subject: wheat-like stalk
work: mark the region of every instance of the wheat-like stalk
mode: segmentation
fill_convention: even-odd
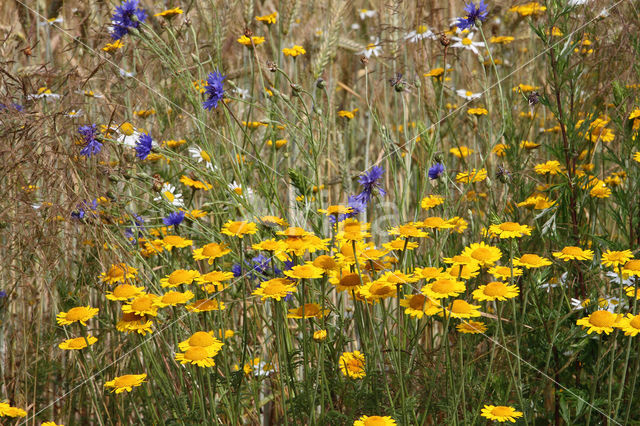
[[[349,2],[342,2],[339,6],[332,8],[332,13],[329,20],[329,23],[325,31],[323,31],[323,39],[313,67],[314,76],[318,78],[335,54],[336,48],[338,44],[340,29],[345,9],[348,3]]]

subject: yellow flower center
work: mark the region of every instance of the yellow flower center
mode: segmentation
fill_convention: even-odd
[[[500,225],[499,228],[504,231],[512,232],[520,230],[520,226],[518,223],[512,222],[505,222]]]
[[[376,46],[374,43],[371,43],[367,45],[367,50],[374,50]]]
[[[493,408],[491,412],[494,416],[499,417],[505,417],[512,416],[513,412],[514,411],[510,408],[512,407],[500,406],[495,406],[497,407]]]
[[[313,303],[309,304],[305,304],[304,307],[304,316],[307,317],[313,317],[317,316],[320,312],[320,307],[317,305]],[[298,307],[296,311],[296,315],[302,316],[302,311],[303,311],[302,307]]]
[[[541,259],[538,255],[532,254],[525,254],[521,256],[520,261],[522,263],[523,263],[531,265],[535,265],[539,264]]]
[[[83,337],[79,337],[71,340],[68,344],[69,348],[76,349],[81,349],[85,347],[87,343]]]
[[[451,307],[451,311],[452,313],[461,314],[465,314],[469,313],[473,310],[472,305],[471,305],[466,302],[462,300],[455,300],[452,305]]]
[[[484,289],[483,291],[485,295],[493,297],[500,296],[504,296],[507,292],[507,287],[501,282],[492,282],[488,284],[487,284]]]
[[[345,274],[340,280],[340,286],[345,287],[355,287],[360,285],[360,279],[358,275],[356,274]]]
[[[243,190],[242,187],[237,187],[233,188],[234,192],[238,195],[241,196],[243,194]]]
[[[487,261],[491,259],[492,255],[492,251],[486,248],[482,247],[475,249],[471,254],[472,255],[470,256],[479,261]]]
[[[143,296],[143,297],[138,298],[132,302],[131,306],[134,312],[144,312],[150,310],[152,307],[152,303],[153,303],[151,298],[147,296]]]
[[[190,279],[190,277],[189,273],[185,270],[177,270],[170,274],[169,279],[168,277],[168,282],[173,285],[176,285],[184,283]]]
[[[280,280],[273,280],[267,285],[262,288],[262,292],[266,295],[269,295],[280,294],[286,291],[286,288]]]
[[[362,362],[358,359],[354,358],[352,358],[347,361],[347,370],[348,370],[353,373],[359,373],[363,371],[364,370]]]
[[[191,337],[188,342],[191,347],[205,347],[210,346],[216,343],[216,340],[207,332],[201,331],[194,333]]]
[[[86,308],[82,307],[76,307],[74,308],[73,308],[67,312],[66,317],[67,321],[76,321],[84,319],[87,316],[88,312]]]
[[[175,198],[174,194],[170,191],[166,191],[163,193],[165,197],[170,201],[168,202],[173,202]]]
[[[364,425],[367,426],[384,426],[388,424],[388,423],[383,417],[377,416],[370,416],[364,421]]]
[[[640,315],[635,315],[630,321],[629,325],[634,328],[640,330]]]
[[[114,266],[112,267],[111,267],[107,274],[109,277],[115,279],[124,276],[124,271],[122,267]]]
[[[597,327],[610,327],[613,325],[615,318],[615,314],[603,310],[599,310],[591,314],[589,318],[589,323]]]
[[[422,310],[425,302],[426,297],[423,295],[413,295],[409,300],[409,306],[411,309],[418,310]]]
[[[583,253],[582,249],[578,247],[570,246],[562,249],[562,251],[565,255],[576,256],[581,256]]]
[[[336,267],[336,263],[333,258],[327,255],[322,255],[317,257],[314,261],[314,266],[324,269],[333,269]]]
[[[634,259],[636,260],[631,260],[627,262],[624,266],[624,269],[628,269],[627,270],[636,272],[640,271],[640,260],[638,259]]]
[[[190,348],[184,353],[184,358],[189,360],[192,361],[197,361],[202,360],[208,357],[208,353],[206,349],[202,347],[199,346],[195,346]]]
[[[131,285],[127,284],[122,284],[118,286],[113,290],[113,295],[119,298],[122,298],[131,297],[137,294],[137,291],[135,287]]]
[[[233,222],[228,226],[229,231],[235,234],[240,234],[245,232],[245,228],[247,228],[247,224],[243,222]]]
[[[466,37],[463,39],[462,39],[461,43],[466,46],[468,46],[472,44],[472,40]]]
[[[436,293],[442,294],[446,294],[454,290],[454,281],[446,279],[439,279],[433,283],[431,289]]]
[[[120,131],[125,135],[130,136],[134,133],[134,127],[128,122],[124,122],[120,127]]]
[[[179,303],[184,301],[184,296],[182,293],[178,292],[170,292],[165,294],[162,298],[162,302],[166,304],[174,304]]]
[[[427,32],[428,28],[424,25],[419,25],[416,30],[417,33],[419,34],[423,34]]]
[[[202,252],[203,256],[212,257],[218,256],[220,255],[222,250],[221,249],[220,245],[213,243],[215,244],[209,244],[203,247],[203,248]]]
[[[392,290],[388,284],[383,282],[375,282],[370,286],[369,291],[372,295],[382,296],[390,293]]]
[[[466,91],[465,94],[467,97],[470,97],[474,94],[470,91]]]
[[[125,376],[121,376],[114,379],[114,382],[117,388],[129,387],[137,385],[139,381],[139,378],[135,375],[123,375]]]

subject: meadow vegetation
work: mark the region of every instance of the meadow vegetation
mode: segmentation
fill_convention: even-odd
[[[639,425],[640,309],[640,17],[637,2],[624,0],[465,1],[299,0],[128,0],[122,1],[7,0],[0,3],[0,423],[50,426],[83,424],[466,425],[511,422],[534,425]]]

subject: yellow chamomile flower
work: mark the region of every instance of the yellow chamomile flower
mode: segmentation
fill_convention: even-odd
[[[110,381],[106,382],[103,386],[110,388],[114,388],[111,390],[117,394],[121,393],[125,391],[129,392],[132,391],[133,387],[139,387],[145,380],[148,374],[142,374],[136,375],[130,374],[128,375],[119,376]]]
[[[584,250],[578,247],[572,246],[568,246],[557,252],[553,252],[553,256],[560,259],[565,261],[576,260],[592,260],[594,253],[592,250]]]
[[[354,421],[353,426],[395,426],[397,423],[389,416],[372,416],[362,415],[358,420]]]
[[[586,317],[577,320],[576,324],[581,325],[585,328],[587,328],[587,334],[591,334],[593,332],[609,334],[613,331],[613,328],[618,326],[621,316],[610,312],[606,310],[598,310]]]
[[[633,254],[629,249],[621,251],[614,251],[608,250],[602,254],[602,258],[601,262],[603,266],[616,268],[621,265],[623,265],[633,258]]]
[[[79,350],[85,348],[90,345],[93,345],[98,339],[90,335],[88,335],[85,340],[85,337],[80,337],[68,339],[64,341],[58,345],[59,348],[65,350]]]
[[[252,294],[257,296],[261,296],[262,300],[272,299],[279,301],[286,297],[291,293],[296,291],[296,287],[294,283],[285,278],[275,278],[263,282]]]
[[[532,228],[530,226],[524,225],[514,222],[506,222],[499,224],[491,225],[489,229],[489,233],[493,234],[501,239],[514,238],[519,238],[525,235],[531,235]]]
[[[478,289],[474,290],[472,294],[475,300],[484,301],[492,301],[499,300],[503,301],[515,297],[519,294],[519,289],[514,285],[508,285],[499,281],[495,281],[478,287]]]
[[[507,406],[501,406],[485,405],[481,411],[481,415],[486,418],[499,422],[511,422],[515,423],[516,419],[523,416],[523,413],[515,410],[514,408]]]
[[[352,352],[343,352],[339,360],[339,366],[343,375],[352,378],[357,379],[362,378],[366,376],[365,365],[365,356],[360,352],[356,350]]]
[[[81,325],[86,326],[86,321],[94,317],[99,312],[99,308],[92,308],[90,305],[85,307],[75,307],[66,312],[62,312],[57,315],[57,323],[60,325],[67,325],[71,324],[78,321]]]
[[[303,47],[298,45],[295,45],[291,48],[286,48],[282,49],[283,54],[286,56],[296,57],[300,55],[305,55],[306,51]]]

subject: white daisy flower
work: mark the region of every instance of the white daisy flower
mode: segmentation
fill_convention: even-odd
[[[480,98],[482,95],[482,93],[474,93],[470,91],[462,89],[455,90],[457,95],[467,100],[474,100]]]
[[[360,23],[359,25],[356,21],[356,23],[354,23],[350,26],[351,30],[359,30],[361,28]]]
[[[82,94],[88,97],[99,98],[104,98],[104,95],[97,93],[91,90],[79,90],[75,93]]]
[[[590,300],[586,299],[584,302],[580,300],[575,298],[571,298],[571,305],[573,310],[581,310],[585,308],[586,306],[590,304]]]
[[[616,297],[605,297],[599,299],[598,304],[599,308],[606,310],[614,314],[619,305],[620,305],[622,309],[626,309],[626,304],[623,300],[622,305],[620,299]]]
[[[369,58],[373,55],[378,56],[382,53],[382,48],[379,44],[379,38],[376,38],[374,42],[368,44],[365,48],[365,49],[357,53],[363,55],[367,58]]]
[[[52,93],[51,90],[46,87],[42,87],[40,88],[39,88],[36,94],[28,95],[28,99],[39,99],[43,98],[46,100],[60,99],[61,95]]]
[[[181,193],[176,193],[176,188],[172,185],[167,182],[165,182],[162,187],[160,192],[160,196],[154,198],[154,201],[163,201],[163,200],[168,202],[174,206],[179,207],[184,207],[184,202]]]
[[[377,12],[374,10],[360,9],[359,13],[360,17],[361,20],[365,20],[367,18],[371,18],[375,16]]]
[[[474,33],[469,33],[464,35],[464,37],[451,37],[451,40],[455,42],[450,46],[453,48],[461,48],[471,50],[474,54],[479,55],[480,53],[477,47],[486,47],[484,42],[477,42],[473,41]]]
[[[419,25],[416,30],[412,31],[405,36],[405,40],[407,40],[410,42],[415,43],[421,40],[428,39],[436,39],[436,35],[425,25]]]
[[[40,21],[39,24],[41,26],[52,26],[55,24],[59,24],[63,22],[63,20],[62,16],[59,16],[55,18],[51,18],[45,21]]]
[[[119,72],[121,76],[121,77],[128,78],[132,77],[136,74],[135,73],[127,71],[121,68],[120,67]]]
[[[213,171],[214,167],[211,161],[211,157],[207,152],[196,145],[195,147],[190,147],[188,150],[191,155],[193,159],[197,160],[197,163],[204,162],[206,167],[207,168]]]
[[[253,192],[251,188],[244,188],[234,180],[231,184],[228,185],[228,187],[231,191],[235,192],[238,196],[247,198],[247,199],[252,197],[253,196]]]
[[[83,115],[83,113],[82,109],[76,110],[74,109],[65,114],[65,115],[70,118],[75,118],[79,117]]]
[[[248,89],[243,89],[238,87],[234,89],[234,92],[242,99],[248,99],[250,98],[249,91]]]
[[[253,370],[254,376],[263,377],[264,377],[268,376],[274,372],[275,372],[275,367],[270,364],[269,364],[264,361],[260,361],[257,365],[254,365]]]
[[[135,148],[139,138],[142,133],[137,130],[130,123],[126,122],[120,125],[116,130],[118,134],[117,142],[129,147]]]
[[[613,271],[608,271],[607,270],[606,275],[612,283],[618,285],[618,287],[621,283],[619,274]],[[629,279],[623,279],[622,284],[625,286],[629,286],[633,285],[633,282],[631,278],[627,278]]]

